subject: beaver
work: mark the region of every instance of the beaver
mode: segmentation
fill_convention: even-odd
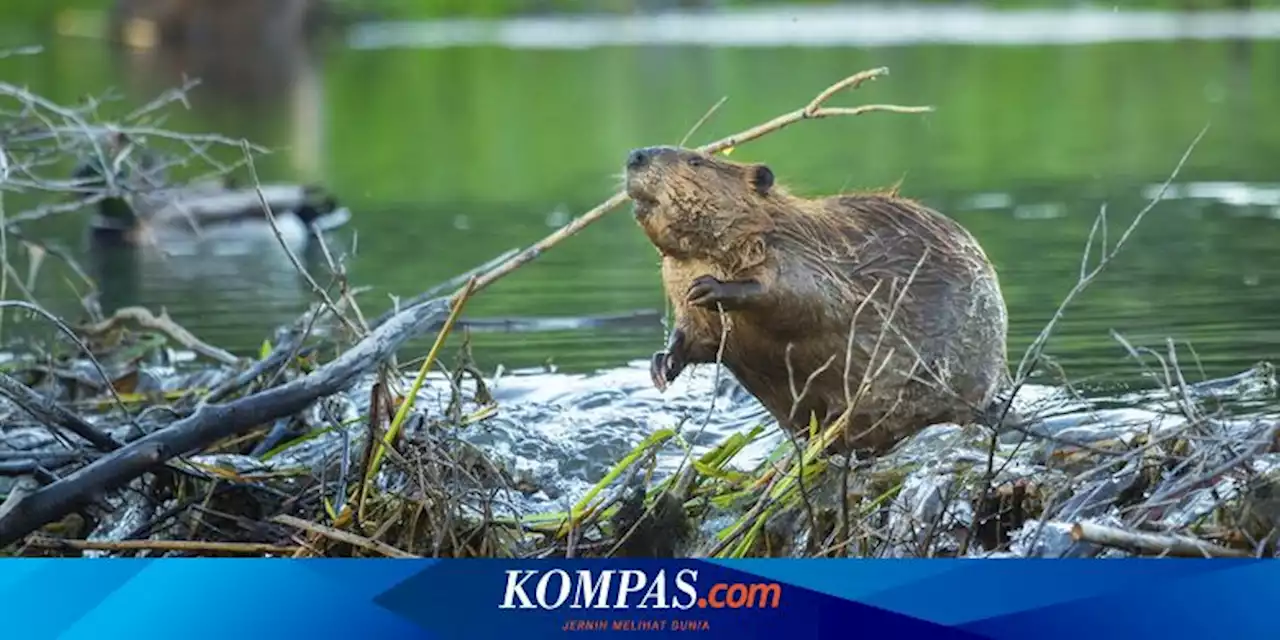
[[[690,149],[663,146],[631,150],[626,162],[626,189],[640,227],[661,255],[664,288],[674,307],[674,324],[665,349],[653,355],[649,372],[661,392],[690,364],[720,362],[788,430],[804,433],[815,418],[825,427],[850,409],[842,450],[879,454],[930,424],[987,420],[998,393],[1008,387],[1007,311],[995,269],[977,241],[957,222],[894,191],[851,193],[809,199],[788,193],[765,163],[738,163]]]

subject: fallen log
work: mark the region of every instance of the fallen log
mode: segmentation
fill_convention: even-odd
[[[259,425],[303,410],[318,399],[342,391],[357,377],[391,355],[404,343],[447,315],[450,308],[446,299],[435,299],[401,310],[347,351],[310,374],[287,383],[228,403],[204,405],[191,415],[163,429],[120,448],[92,463],[20,499],[0,520],[0,547],[11,545],[42,526],[72,512],[101,492],[117,488],[175,457],[204,448],[221,439],[242,433]]]

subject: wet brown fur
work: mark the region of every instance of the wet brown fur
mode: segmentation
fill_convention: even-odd
[[[661,254],[664,287],[675,308],[674,339],[667,352],[655,353],[655,364],[675,362],[673,379],[686,364],[715,362],[727,318],[722,363],[787,429],[805,431],[812,415],[825,427],[854,402],[845,446],[878,454],[928,425],[946,421],[968,422],[985,410],[1008,379],[1006,351],[1007,315],[996,274],[978,242],[956,222],[896,193],[864,193],[805,199],[773,184],[772,172],[765,165],[735,163],[687,149],[650,148],[647,165],[629,168],[627,182],[640,226]],[[759,283],[751,295],[729,300],[723,315],[715,304],[690,303],[691,286],[708,274],[721,282],[752,281]]]

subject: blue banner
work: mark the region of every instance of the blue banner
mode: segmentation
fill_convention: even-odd
[[[754,560],[732,561],[672,560],[310,560],[210,559],[118,560],[15,559],[0,561],[0,600],[5,638],[144,639],[363,638],[535,638],[594,633],[675,632],[741,639],[821,637],[1052,639],[1275,637],[1280,631],[1280,617],[1270,607],[1280,600],[1280,564],[1263,560]]]

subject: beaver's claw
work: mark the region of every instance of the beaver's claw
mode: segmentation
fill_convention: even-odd
[[[666,350],[655,352],[651,358],[650,369],[651,378],[654,385],[660,392],[664,392],[668,385],[677,378],[687,364],[684,351],[685,339],[684,332],[677,328],[671,335]]]
[[[714,307],[724,295],[724,283],[709,275],[697,277],[691,284],[686,295],[686,301],[691,305],[703,307]]]
[[[656,389],[660,392],[664,392],[670,382],[674,381],[684,366],[668,351],[660,351],[653,354],[650,366],[651,379]]]
[[[749,280],[724,282],[710,275],[705,275],[697,278],[692,282],[686,294],[686,302],[692,305],[714,310],[718,307],[727,310],[740,309],[750,304],[755,296],[760,295],[761,287],[757,281]]]

